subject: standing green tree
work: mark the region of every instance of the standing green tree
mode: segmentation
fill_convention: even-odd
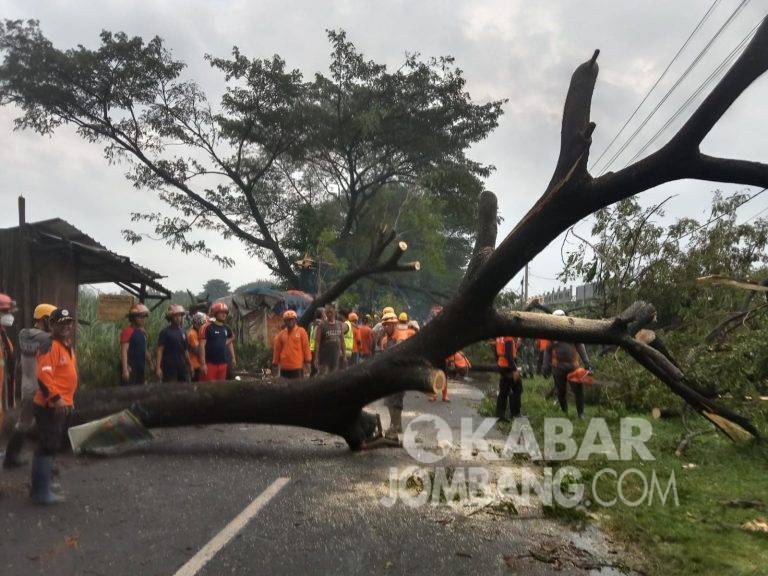
[[[203,285],[201,297],[206,297],[211,301],[224,297],[231,293],[231,291],[229,283],[221,279],[210,279]]]
[[[168,206],[168,211],[131,214],[135,224],[148,224],[156,235],[183,252],[203,254],[228,267],[234,263],[229,256],[213,251],[197,232],[212,231],[240,241],[290,287],[299,287],[293,258],[301,256],[284,249],[289,226],[299,213],[331,199],[340,199],[344,211],[335,233],[342,237],[353,234],[360,217],[384,185],[396,182],[413,183],[436,195],[451,197],[457,181],[485,176],[492,169],[467,159],[466,151],[496,128],[503,101],[475,104],[465,90],[465,79],[450,57],[425,60],[410,54],[395,72],[364,58],[342,32],[328,32],[332,47],[329,77],[319,72],[308,83],[278,55],[265,59],[250,59],[234,47],[229,58],[206,57],[211,66],[224,74],[228,89],[215,109],[195,82],[181,78],[186,65],[173,57],[158,36],[148,42],[120,33],[102,32],[100,47],[59,50],[42,34],[37,21],[6,21],[0,27],[0,104],[13,105],[21,112],[15,126],[51,135],[62,124],[72,125],[86,141],[103,144],[106,160],[129,164],[128,178],[136,188],[153,190]],[[403,251],[390,231],[381,235],[354,275],[340,278],[341,285],[318,297],[318,304],[337,296],[342,288],[372,273],[415,270],[417,266],[398,263]],[[146,234],[132,229],[123,232],[130,241],[139,242]]]

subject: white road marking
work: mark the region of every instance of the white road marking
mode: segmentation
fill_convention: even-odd
[[[250,521],[291,479],[286,477],[279,477],[255,499],[183,566],[173,576],[194,576],[225,546],[247,525]]]

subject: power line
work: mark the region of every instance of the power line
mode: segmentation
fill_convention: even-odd
[[[607,152],[617,140],[659,84],[698,31],[709,17],[720,0],[715,0],[706,12],[696,25],[685,41],[660,75],[628,118],[609,143],[603,150],[597,159],[593,161],[590,170],[591,170],[600,162]]]
[[[611,158],[605,166],[601,169],[600,174],[605,173],[653,117],[656,113],[691,72],[699,63],[706,54],[717,39],[732,22],[742,9],[748,4],[750,0],[742,0],[717,31],[683,72],[673,85],[651,111],[631,135]]]
[[[654,135],[651,138],[625,165],[629,165],[641,156],[665,131],[682,113],[686,109],[695,101],[697,97],[727,69],[731,61],[743,50],[758,28],[760,24],[757,24],[721,62],[716,68],[696,89],[688,98]]]
[[[693,234],[728,215],[733,213],[740,207],[749,202],[766,191],[768,187],[762,189],[730,209],[717,216],[712,218],[708,221],[694,229],[676,238],[679,240]]]
[[[767,211],[768,211],[768,207],[766,207],[761,210],[753,215],[742,222],[742,225],[747,223],[756,218]]]

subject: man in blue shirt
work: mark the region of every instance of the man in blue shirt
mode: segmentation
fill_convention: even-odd
[[[187,344],[187,338],[182,326],[185,310],[181,305],[172,304],[167,308],[166,317],[169,323],[160,333],[158,337],[157,362],[157,376],[163,382],[189,382],[191,373],[189,356]]]

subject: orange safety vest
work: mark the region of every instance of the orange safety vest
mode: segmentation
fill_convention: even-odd
[[[398,324],[392,336],[393,340],[398,342],[406,340],[416,334],[415,330],[414,330],[406,325]]]
[[[471,368],[471,364],[468,358],[460,351],[448,358],[448,362],[453,362],[456,368]]]
[[[538,339],[536,340],[537,350],[541,352],[546,351],[547,347],[548,347],[549,341],[545,339]]]
[[[511,342],[512,346],[511,354],[513,359],[515,359],[517,355],[517,339],[514,337],[507,336],[505,337],[497,337],[495,346],[498,366],[502,368],[506,368],[510,366],[506,356],[507,344]]]

